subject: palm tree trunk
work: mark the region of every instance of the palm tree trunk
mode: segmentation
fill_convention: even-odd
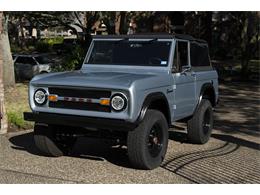
[[[6,133],[7,131],[8,125],[6,113],[4,101],[4,94],[3,77],[3,52],[2,41],[3,27],[2,23],[3,19],[3,14],[4,13],[0,12],[0,134]]]

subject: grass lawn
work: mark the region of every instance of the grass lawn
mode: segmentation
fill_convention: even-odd
[[[34,126],[32,122],[24,121],[23,118],[23,112],[28,111],[30,111],[30,109],[28,101],[28,84],[26,83],[17,83],[15,87],[14,88],[10,88],[5,91],[5,100],[7,113],[9,125],[9,131],[16,131],[22,129],[30,129]]]

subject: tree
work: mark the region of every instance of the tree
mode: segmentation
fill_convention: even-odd
[[[259,17],[257,13],[251,12],[244,12],[246,13],[241,13],[241,23],[242,27],[241,32],[241,47],[240,45],[241,51],[241,74],[242,78],[247,79],[249,71],[249,62],[252,58],[254,54],[257,50],[259,46]]]
[[[8,87],[14,87],[15,84],[14,67],[13,61],[11,53],[9,38],[8,33],[8,15],[3,13],[1,15],[2,30],[1,37],[1,43],[3,63],[2,65],[3,83],[5,88]]]
[[[3,52],[2,41],[3,27],[2,23],[3,19],[3,12],[0,12],[0,116],[0,134],[8,132],[7,131],[7,129],[8,125],[6,113],[5,108],[4,99],[4,95],[3,78]]]
[[[212,21],[212,12],[186,12],[185,15],[185,21],[186,19],[185,26],[185,32],[186,34],[190,34],[197,38],[205,39],[208,43],[210,47],[211,46],[212,36],[212,28],[213,30]]]

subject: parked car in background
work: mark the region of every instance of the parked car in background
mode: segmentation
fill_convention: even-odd
[[[15,54],[13,55],[15,74],[16,80],[28,80],[32,79],[35,75],[40,74],[52,72],[51,71],[52,62],[50,60],[46,55],[40,54],[29,54],[31,55],[25,54]]]

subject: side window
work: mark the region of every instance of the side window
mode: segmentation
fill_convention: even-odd
[[[180,67],[185,66],[189,65],[188,64],[188,42],[185,42],[179,41],[178,44],[179,60]]]
[[[181,41],[177,41],[176,44],[174,56],[173,63],[173,72],[180,71],[181,71],[183,66],[185,66],[189,65],[188,58],[188,42]]]
[[[197,43],[198,42],[193,42],[190,44],[191,50],[191,65],[195,67],[198,66],[210,66],[210,64],[208,48],[207,44]]]
[[[25,58],[21,57],[17,57],[16,62],[17,63],[23,63],[25,61],[23,59]]]
[[[179,71],[179,67],[178,58],[179,60],[178,51],[178,43],[176,42],[174,53],[174,56],[172,68],[172,72],[178,72]]]
[[[35,65],[37,64],[33,58],[29,57],[18,57],[18,60],[17,58],[16,63],[26,64]]]

